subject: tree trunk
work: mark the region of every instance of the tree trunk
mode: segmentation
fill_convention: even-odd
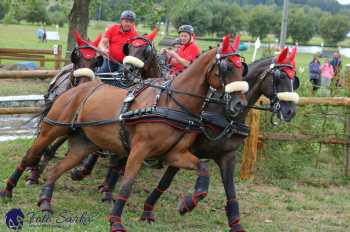
[[[78,31],[81,34],[82,38],[88,39],[87,38],[87,29],[89,22],[89,10],[90,0],[74,0],[73,6],[68,17],[69,19],[69,31],[67,41],[67,47],[66,58],[68,59],[70,56],[70,54],[75,45],[73,34],[74,31]]]

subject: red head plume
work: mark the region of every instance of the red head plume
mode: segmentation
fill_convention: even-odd
[[[227,35],[223,37],[223,41],[221,51],[222,54],[225,54],[231,52],[229,51],[230,47],[230,35]]]
[[[96,41],[91,42],[91,45],[95,47],[99,47],[98,46],[102,38],[102,34],[100,33],[96,39],[94,40]]]
[[[297,54],[297,47],[294,47],[291,52],[291,53],[288,57],[288,61],[292,63],[293,62],[295,62],[295,58]]]
[[[239,49],[240,39],[240,35],[237,35],[234,40],[232,47],[233,51],[237,51],[238,47]]]
[[[222,55],[223,54],[232,53],[236,51],[239,46],[240,40],[240,36],[238,35],[236,36],[232,47],[230,45],[230,35],[228,35],[223,38],[222,50],[221,48]],[[237,68],[241,68],[242,66],[242,64],[240,56],[234,55],[235,56],[230,56],[228,57],[231,61]]]
[[[80,33],[78,31],[74,31],[73,34],[75,40],[77,45],[80,46],[84,45],[86,42],[82,40]]]
[[[156,26],[151,33],[145,36],[148,40],[153,41],[155,37],[156,37],[159,30]]]
[[[78,31],[74,31],[73,34],[75,40],[78,47],[80,47],[86,45],[90,45],[94,47],[97,47],[101,40],[102,36],[100,33],[98,37],[97,37],[95,41],[91,42],[92,41],[87,41],[82,39],[80,34]],[[79,50],[83,56],[84,59],[88,60],[93,58],[96,57],[96,53],[95,49],[91,48],[80,48]]]
[[[288,47],[284,48],[283,50],[276,59],[276,61],[275,59],[276,64],[282,64],[285,60],[288,54],[289,49],[288,48]]]

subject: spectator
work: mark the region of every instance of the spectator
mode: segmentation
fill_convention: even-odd
[[[330,64],[328,59],[327,58],[324,60],[324,64],[321,67],[321,86],[329,88],[328,87],[330,86],[332,78],[334,78],[334,73],[333,66]]]
[[[45,27],[43,30],[42,42],[45,42],[46,44],[47,40],[47,35]]]
[[[338,52],[334,52],[333,54],[333,58],[330,62],[331,66],[332,65],[334,72],[334,76],[337,76],[338,72],[339,74],[341,70],[341,63],[340,54]]]
[[[314,55],[313,60],[310,62],[309,67],[309,77],[311,84],[312,82],[313,90],[314,92],[318,90],[320,86],[321,82],[320,76],[321,74],[321,67],[320,62],[317,56],[318,55]]]

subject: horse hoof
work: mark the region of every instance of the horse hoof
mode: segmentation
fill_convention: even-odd
[[[101,197],[102,202],[110,203],[114,202],[113,196],[111,191],[110,193],[109,191],[107,192],[102,192],[102,199]]]
[[[28,186],[37,185],[39,184],[39,181],[37,180],[32,179],[28,179],[26,182],[27,187]]]
[[[127,232],[127,231],[124,226],[120,223],[114,223],[111,225],[110,232]]]
[[[11,191],[4,190],[0,191],[0,199],[6,200],[7,198],[7,200],[12,198],[12,191]]]
[[[52,207],[50,202],[45,200],[46,201],[43,201],[41,202],[39,207],[40,211],[41,211],[46,215],[44,216],[48,216],[52,214],[53,212]]]
[[[86,176],[87,175],[83,175],[82,171],[79,169],[74,169],[71,173],[71,179],[74,181],[79,181],[83,180]]]
[[[246,232],[243,227],[239,224],[236,224],[231,227],[229,232]]]
[[[180,215],[183,215],[187,213],[192,211],[195,207],[196,206],[196,202],[193,201],[191,196],[188,196],[184,198],[180,203],[178,207],[178,208]]]
[[[144,221],[150,224],[154,223],[155,221],[155,217],[153,211],[144,211],[140,219],[142,221]]]

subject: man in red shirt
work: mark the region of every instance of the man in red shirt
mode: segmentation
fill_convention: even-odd
[[[195,39],[194,30],[192,26],[190,25],[183,25],[178,28],[179,37],[181,45],[177,50],[175,53],[174,51],[167,49],[163,49],[162,53],[168,56],[170,65],[171,65],[170,71],[170,75],[176,75],[180,73],[180,72],[190,65],[190,63],[194,60],[199,56],[201,51],[194,41]]]
[[[115,24],[108,28],[103,37],[101,41],[99,46],[101,50],[109,54],[109,58],[110,57],[117,62],[110,60],[104,60],[103,64],[98,71],[99,73],[119,71],[121,67],[120,63],[122,63],[124,57],[123,48],[124,45],[127,41],[129,39],[139,35],[136,31],[135,27],[135,23],[136,15],[133,11],[127,10],[123,11],[120,17],[120,24]]]

